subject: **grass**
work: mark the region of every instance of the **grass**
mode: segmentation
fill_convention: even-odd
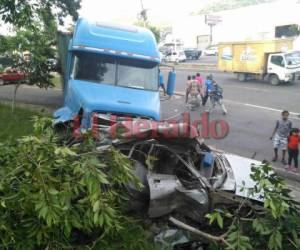
[[[30,110],[26,108],[18,107],[16,107],[14,113],[11,112],[11,107],[8,105],[4,104],[0,104],[0,142],[11,139],[16,139],[29,134],[33,132],[33,124],[32,117],[35,116],[41,116],[41,112]]]

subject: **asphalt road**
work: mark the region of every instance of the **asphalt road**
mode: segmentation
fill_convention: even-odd
[[[235,153],[243,156],[250,157],[255,154],[255,158],[261,160],[265,159],[269,160],[273,157],[272,147],[272,143],[269,138],[271,134],[277,119],[279,119],[282,110],[289,110],[291,113],[291,118],[294,127],[300,127],[300,117],[297,116],[300,114],[300,81],[293,84],[283,84],[279,86],[272,86],[266,82],[239,82],[233,74],[225,73],[213,73],[214,78],[224,90],[224,102],[228,110],[228,115],[223,116],[220,109],[214,110],[210,116],[210,120],[223,119],[229,124],[230,130],[228,136],[221,140],[209,139],[208,141],[216,147],[226,151]],[[195,74],[195,72],[189,71],[177,71],[176,86],[176,90],[182,94],[185,90],[187,76]],[[167,108],[178,113],[189,111],[184,102],[184,98],[182,97],[176,100],[178,101],[172,103],[173,107]],[[195,119],[199,118],[200,114],[208,109],[206,107],[200,107],[198,111],[191,112],[191,116]],[[202,75],[207,76],[207,72]]]
[[[184,63],[182,64],[217,64],[217,61],[218,57],[216,56],[207,56],[203,55],[197,60],[188,60]]]

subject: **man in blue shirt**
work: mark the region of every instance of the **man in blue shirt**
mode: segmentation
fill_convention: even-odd
[[[202,100],[202,105],[205,106],[208,99],[209,95],[212,90],[213,86],[213,77],[211,73],[210,75],[208,75],[205,81],[205,92],[204,96]]]

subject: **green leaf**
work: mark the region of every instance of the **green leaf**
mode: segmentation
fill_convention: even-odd
[[[60,192],[56,190],[57,189],[51,188],[47,191],[52,195],[56,195]]]
[[[93,208],[93,212],[98,212],[100,207],[100,201],[98,200],[94,203]]]
[[[218,213],[216,219],[217,217],[217,222],[220,228],[222,229],[223,227],[223,220],[222,216]]]

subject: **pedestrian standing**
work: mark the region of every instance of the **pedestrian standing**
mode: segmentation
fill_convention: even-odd
[[[202,101],[202,105],[205,106],[209,97],[209,95],[212,89],[212,87],[213,83],[212,85],[213,77],[211,73],[210,75],[208,75],[205,81],[204,92],[205,93],[203,98]]]
[[[187,104],[188,100],[188,97],[190,92],[191,84],[192,77],[190,75],[187,77],[186,88],[186,100],[185,100]]]
[[[210,103],[209,112],[211,112],[215,107],[217,103],[221,108],[223,112],[223,115],[226,115],[227,113],[227,111],[224,104],[223,103],[223,89],[219,86],[215,80],[213,80],[213,83],[212,88],[210,92]]]
[[[278,160],[278,149],[282,149],[282,161],[281,159],[282,164],[286,165],[285,157],[287,148],[288,138],[290,132],[292,127],[292,122],[288,119],[289,115],[289,111],[284,110],[281,115],[281,119],[277,121],[271,137],[269,138],[274,141],[273,142],[274,152],[274,156],[272,161],[274,162]]]
[[[299,146],[300,142],[299,129],[297,128],[293,128],[290,133],[290,134],[288,138],[288,164],[286,167],[286,169],[290,170],[296,173],[298,168],[298,164]],[[293,160],[294,162],[294,167],[291,166]]]

